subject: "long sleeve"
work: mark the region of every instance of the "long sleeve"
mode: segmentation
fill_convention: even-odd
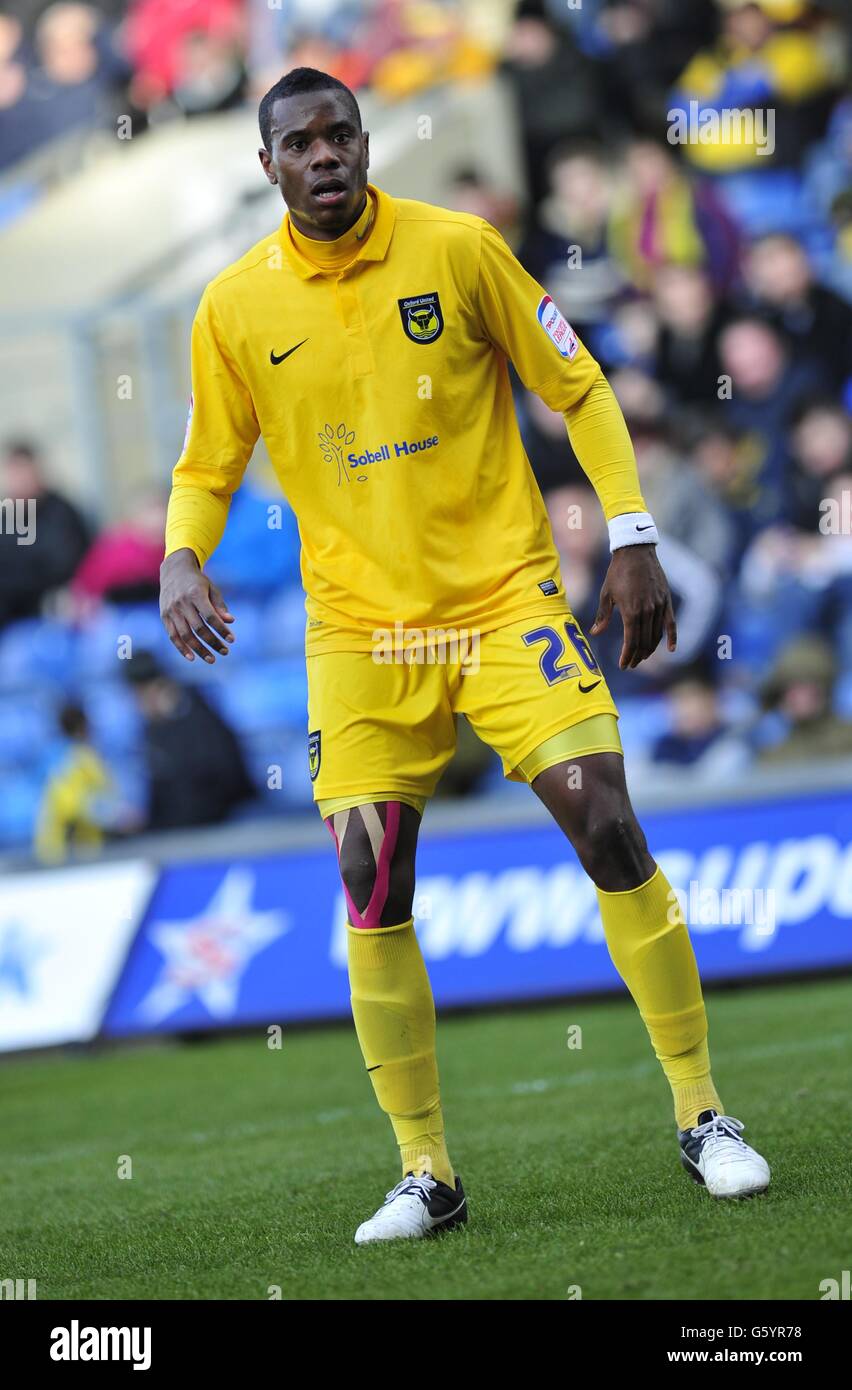
[[[563,413],[573,449],[599,498],[608,521],[619,514],[644,511],[634,452],[621,410],[603,372],[541,285],[525,271],[501,236],[491,227],[483,226],[478,291],[479,310],[484,333],[512,362],[526,387],[537,394],[551,409]]]
[[[599,499],[607,521],[621,514],[643,512],[647,510],[641,491],[634,450],[622,412],[613,392],[601,371],[598,378],[580,401],[563,412],[572,448]]]
[[[202,297],[192,330],[192,400],[183,451],[174,470],[166,527],[166,555],[186,546],[194,551],[202,566],[217,547],[224,531],[231,497],[238,488],[260,432],[250,392],[225,343],[208,289]]]

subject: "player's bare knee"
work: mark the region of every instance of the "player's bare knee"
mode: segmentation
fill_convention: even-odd
[[[637,886],[649,876],[650,864],[646,839],[628,801],[607,796],[602,798],[591,807],[582,829],[575,841],[575,847],[584,867],[598,886],[614,891]]]

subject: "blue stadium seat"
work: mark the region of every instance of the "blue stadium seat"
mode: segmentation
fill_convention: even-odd
[[[809,205],[800,173],[791,169],[766,169],[758,172],[744,171],[717,175],[717,186],[734,219],[743,227],[748,237],[757,237],[770,232],[785,232],[797,237],[807,238],[816,220],[814,209]]]
[[[125,662],[134,651],[146,650],[165,660],[166,653],[173,650],[161,622],[156,604],[127,607],[106,606],[81,633],[79,651],[79,673],[87,680],[112,680],[122,675]]]
[[[650,695],[619,699],[619,731],[626,756],[634,751],[641,752],[647,751],[659,737],[670,731],[670,712],[668,703],[664,697]]]
[[[8,848],[23,848],[31,843],[42,789],[42,779],[31,772],[8,772],[3,774],[3,794],[0,798],[0,844]]]
[[[257,733],[243,743],[251,774],[263,803],[270,812],[297,809],[308,809],[313,805],[312,787],[308,773],[306,732],[304,722],[301,729],[272,729]]]
[[[25,768],[42,768],[50,742],[56,737],[57,732],[53,704],[44,689],[31,689],[24,700],[19,694],[0,696],[0,763]]]
[[[83,702],[90,724],[94,743],[108,760],[130,755],[140,747],[142,733],[142,719],[132,693],[128,687],[119,681],[92,683],[85,688]]]
[[[267,649],[270,655],[304,655],[306,617],[304,594],[300,585],[285,588],[268,602],[265,611],[265,625]]]
[[[0,689],[13,690],[47,682],[67,690],[70,674],[75,670],[78,635],[70,625],[52,620],[35,618],[19,621],[9,626],[0,636]]]
[[[211,700],[239,733],[248,734],[289,725],[305,730],[307,687],[305,667],[302,659],[282,659],[230,670],[228,681],[222,681],[207,692]]]

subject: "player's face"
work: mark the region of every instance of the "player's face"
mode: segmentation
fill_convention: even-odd
[[[316,239],[330,240],[339,236],[355,222],[363,209],[369,161],[368,134],[359,130],[356,116],[345,94],[326,90],[279,99],[274,105],[271,133],[272,151],[260,150],[261,162],[270,181],[278,184],[294,224],[299,231]]]

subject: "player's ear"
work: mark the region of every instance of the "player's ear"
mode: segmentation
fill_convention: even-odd
[[[262,147],[258,152],[260,161],[266,176],[270,183],[274,185],[278,183],[277,177],[271,167],[271,157],[268,151]]]

